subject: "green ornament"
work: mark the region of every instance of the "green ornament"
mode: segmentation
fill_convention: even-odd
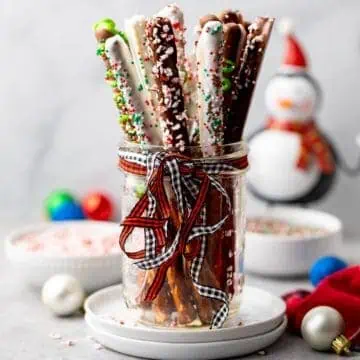
[[[145,194],[146,190],[146,186],[144,182],[138,182],[140,183],[136,184],[134,191],[136,198],[140,199]]]
[[[231,88],[231,82],[228,78],[224,78],[222,81],[222,90],[225,91],[229,91]]]
[[[139,84],[137,88],[138,91],[142,91],[144,88],[142,84]]]
[[[225,66],[223,66],[222,72],[226,74],[232,73],[235,69],[235,63],[233,61],[229,60],[225,60],[224,63]]]
[[[52,192],[51,192],[45,200],[44,202],[46,214],[50,219],[53,213],[53,212],[65,203],[72,202],[76,201],[75,200],[71,193],[65,190],[56,190]]]

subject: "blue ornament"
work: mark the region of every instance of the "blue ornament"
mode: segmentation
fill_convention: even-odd
[[[310,280],[313,285],[316,286],[326,277],[330,275],[347,267],[348,265],[346,262],[339,258],[334,256],[325,256],[318,259],[312,266],[309,273]]]
[[[53,211],[51,214],[51,220],[55,221],[74,220],[81,220],[85,219],[85,218],[81,205],[75,202],[64,202],[59,206],[55,209]]]

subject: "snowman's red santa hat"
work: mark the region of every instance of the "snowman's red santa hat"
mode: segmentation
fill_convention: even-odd
[[[279,23],[279,28],[280,32],[284,34],[285,38],[285,49],[283,61],[281,68],[281,70],[302,71],[307,71],[308,63],[304,52],[293,32],[293,28],[292,23],[290,19],[284,19]]]

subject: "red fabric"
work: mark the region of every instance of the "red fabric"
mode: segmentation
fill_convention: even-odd
[[[346,324],[345,329],[345,336],[350,337],[360,328],[360,266],[350,267],[329,276],[322,281],[313,293],[292,304],[288,311],[289,323],[293,325],[294,329],[299,332],[300,331],[302,319],[309,310],[315,307],[323,305],[332,307],[338,310],[344,318]],[[353,339],[353,343],[360,344],[360,335]]]
[[[307,61],[304,52],[295,36],[293,34],[289,34],[286,39],[285,46],[285,52],[283,61],[283,65],[297,66],[298,67],[306,69],[307,67]]]
[[[327,144],[319,132],[313,119],[305,123],[300,123],[288,121],[278,121],[270,116],[267,124],[267,128],[298,133],[301,137],[301,147],[297,164],[298,169],[306,170],[310,164],[312,153],[315,157],[319,168],[325,174],[331,174],[334,172],[335,168],[334,160]]]

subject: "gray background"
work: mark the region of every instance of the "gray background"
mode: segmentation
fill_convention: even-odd
[[[0,214],[3,222],[29,221],[41,218],[42,200],[51,189],[58,187],[68,187],[80,194],[92,188],[106,188],[119,200],[121,177],[116,168],[116,144],[122,140],[109,90],[103,81],[103,66],[95,55],[95,44],[90,26],[99,18],[109,16],[120,22],[123,18],[138,12],[151,14],[169,1],[111,0],[50,0],[2,0],[0,14],[1,30],[0,83],[1,134],[0,149],[1,175],[0,180]],[[189,37],[198,17],[206,12],[217,11],[225,7],[240,7],[248,17],[270,14],[276,17],[289,16],[294,19],[298,35],[308,51],[312,70],[324,90],[324,103],[318,117],[320,125],[334,138],[343,156],[351,163],[355,163],[358,153],[353,137],[360,131],[360,106],[359,101],[360,79],[360,2],[356,0],[290,1],[286,0],[216,1],[177,1],[184,8]],[[360,208],[360,181],[341,175],[332,196],[318,206],[341,217],[350,236],[360,230],[359,212]],[[268,52],[248,121],[248,132],[263,124],[265,113],[263,95],[265,85],[276,70],[281,60],[282,40],[278,33],[274,33]],[[253,209],[261,205],[250,199],[248,208]]]

